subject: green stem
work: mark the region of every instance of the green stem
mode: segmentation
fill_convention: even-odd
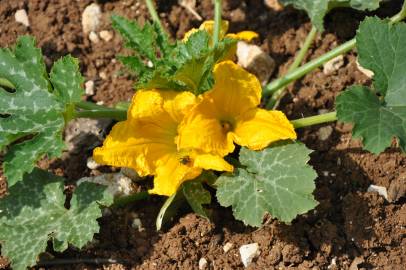
[[[308,34],[303,45],[302,46],[300,50],[296,56],[294,61],[289,68],[287,72],[291,72],[298,68],[299,66],[302,62],[306,54],[314,40],[317,34],[317,30],[315,26],[312,26],[311,30]],[[266,106],[267,109],[271,109],[271,108],[275,109],[278,105],[281,98],[284,96],[285,92],[285,86],[275,92],[269,100]]]
[[[355,47],[356,43],[355,37],[339,46],[327,53],[309,62],[288,73],[284,76],[273,81],[263,88],[263,96],[268,96],[274,93],[279,89],[300,78],[314,70],[322,65],[326,62],[336,57],[349,51]],[[406,16],[406,2],[404,2],[401,11],[389,19],[391,23],[396,23],[402,21]]]
[[[160,28],[163,34],[164,33],[166,32],[164,28],[156,11],[155,6],[153,2],[153,0],[145,0],[148,10],[152,19]]]
[[[75,103],[75,107],[78,108],[86,110],[104,110],[102,111],[111,110],[116,110],[116,109],[104,106],[103,105],[99,105],[93,102],[84,101],[80,101],[80,102]]]
[[[213,46],[214,46],[218,43],[220,36],[221,27],[221,23],[222,17],[221,19],[222,7],[222,1],[220,0],[214,0],[215,9],[214,20],[213,42]]]
[[[108,109],[106,110],[88,110],[78,111],[74,112],[73,117],[76,118],[111,118],[120,121],[126,120],[127,116],[127,111],[124,110]]]
[[[119,197],[115,199],[113,204],[112,207],[121,207],[133,202],[136,201],[147,199],[150,195],[149,194],[147,191],[143,191],[137,193],[125,196]]]
[[[332,112],[315,116],[308,117],[294,120],[291,121],[295,129],[310,126],[320,124],[328,122],[332,122],[337,120],[336,111]]]
[[[11,82],[4,78],[0,78],[0,86],[6,87],[11,89],[15,89],[15,87]]]

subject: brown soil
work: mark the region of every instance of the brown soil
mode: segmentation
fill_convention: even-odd
[[[406,206],[404,197],[390,203],[378,194],[365,192],[370,184],[385,186],[390,190],[406,186],[406,157],[396,147],[376,156],[362,150],[359,143],[351,140],[351,127],[341,124],[330,124],[333,130],[331,135],[325,142],[317,139],[321,125],[300,131],[300,140],[313,150],[311,161],[319,176],[316,180],[315,198],[320,202],[316,209],[295,219],[289,226],[272,219],[260,229],[246,227],[240,222],[234,220],[230,209],[225,209],[214,203],[209,207],[214,217],[211,222],[199,217],[187,210],[175,220],[167,230],[156,232],[153,225],[163,199],[155,197],[115,211],[100,220],[101,230],[94,243],[81,251],[72,248],[62,254],[52,253],[47,256],[66,259],[85,258],[114,258],[124,263],[98,265],[80,264],[46,267],[50,269],[198,269],[198,260],[203,257],[208,261],[208,269],[243,269],[238,250],[240,245],[257,242],[262,253],[248,269],[404,269],[406,262]],[[30,34],[35,36],[46,57],[48,66],[61,56],[69,53],[80,59],[82,71],[87,80],[94,80],[96,93],[87,100],[109,104],[131,99],[133,78],[120,72],[123,66],[113,57],[124,52],[120,37],[116,35],[110,42],[91,43],[81,30],[81,12],[92,0],[73,1],[69,0],[0,0],[0,47],[12,45],[20,34]],[[275,75],[283,73],[309,30],[310,25],[305,14],[289,8],[279,12],[265,7],[262,0],[243,1],[229,0],[224,2],[224,17],[230,21],[232,32],[244,29],[257,31],[261,36],[261,45],[276,61],[279,67]],[[333,110],[335,96],[353,83],[367,84],[371,81],[356,69],[356,53],[352,52],[345,56],[345,65],[332,75],[325,75],[320,68],[289,87],[289,93],[283,100],[281,107],[290,119],[318,114],[321,110]],[[348,10],[336,10],[327,17],[325,34],[318,38],[308,55],[308,59],[314,58],[352,37],[364,14]],[[199,21],[172,0],[158,2],[159,11],[169,31],[176,37],[180,37],[192,26],[199,26]],[[116,13],[144,22],[148,17],[143,1],[123,0],[119,1],[99,1],[103,11],[103,24],[100,30],[111,30],[109,14]],[[90,154],[89,150],[81,155],[73,155],[69,158],[51,161],[45,160],[40,163],[41,167],[48,168],[71,181],[92,174],[83,163]],[[212,18],[213,14],[211,0],[198,1],[196,11],[204,18]],[[27,10],[31,25],[27,28],[15,22],[13,13],[21,7]],[[381,16],[393,15],[399,8],[399,1],[392,1],[375,13]],[[136,216],[142,221],[143,229],[139,230],[130,226]],[[234,244],[226,254],[222,248],[227,241]],[[5,193],[4,179],[0,177],[0,195]],[[7,262],[0,256],[0,270],[7,266]]]

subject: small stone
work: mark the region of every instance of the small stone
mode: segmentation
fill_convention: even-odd
[[[100,6],[95,3],[91,4],[85,8],[82,14],[82,29],[85,34],[87,34],[91,32],[96,32],[100,24],[101,16],[102,15]]]
[[[132,168],[122,167],[120,171],[122,174],[128,177],[133,181],[135,182],[143,180],[145,178],[140,177],[138,173],[133,169]]]
[[[248,267],[250,263],[251,263],[253,259],[260,255],[260,252],[258,243],[251,243],[253,244],[249,244],[241,246],[239,249],[240,254],[242,262],[245,267]]]
[[[328,139],[331,135],[333,131],[333,128],[330,126],[327,126],[323,127],[319,128],[319,129],[317,133],[319,140],[324,141]]]
[[[99,35],[101,39],[107,42],[109,42],[113,37],[113,36],[112,32],[105,30],[101,31],[100,31]]]
[[[92,157],[90,157],[87,159],[87,163],[86,164],[88,168],[92,170],[96,169],[101,166],[101,165],[96,162]]]
[[[360,268],[357,266],[364,262],[364,259],[361,257],[356,257],[352,262],[349,268],[349,270],[357,270]]]
[[[102,72],[99,73],[99,77],[104,80],[108,80],[106,79],[108,78],[106,73],[102,71]]]
[[[357,58],[356,63],[358,70],[368,77],[368,78],[372,78],[374,76],[374,72],[361,66]]]
[[[385,198],[387,201],[388,199],[388,195],[386,187],[374,185],[370,185],[367,190],[367,192],[375,192],[379,194]]]
[[[228,242],[223,246],[223,250],[225,254],[226,253],[233,248],[234,244],[230,242]]]
[[[86,82],[85,85],[85,94],[89,96],[94,95],[94,82],[91,80],[90,80]]]
[[[22,9],[18,10],[17,10],[15,14],[15,21],[22,24],[27,27],[29,27],[29,21],[28,16],[26,10]]]
[[[199,270],[202,270],[207,269],[208,262],[203,256],[199,261]]]
[[[263,86],[267,83],[275,68],[275,61],[266,53],[258,46],[256,45],[249,44],[243,41],[239,41],[237,44],[237,52],[238,64],[245,69],[257,76]]]
[[[323,72],[325,75],[329,75],[332,74],[344,65],[344,59],[343,55],[340,55],[330,60],[323,65]]]
[[[145,227],[144,229],[141,221],[140,218],[136,217],[133,220],[132,225],[131,223],[132,228],[136,229],[140,232],[144,231],[145,229]]]
[[[89,182],[103,185],[107,186],[107,189],[113,196],[118,197],[131,194],[136,192],[132,184],[132,180],[121,173],[110,173],[108,174],[103,174],[98,176],[90,177],[84,177],[79,180],[78,184],[85,182]]]
[[[91,42],[96,43],[100,42],[100,40],[97,34],[93,31],[91,31],[89,35],[89,39]]]
[[[283,7],[278,1],[279,0],[264,0],[264,4],[268,7],[276,11],[280,11],[284,8]]]

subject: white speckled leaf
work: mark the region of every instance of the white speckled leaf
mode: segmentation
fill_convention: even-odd
[[[242,220],[245,224],[253,226],[260,226],[266,213],[268,213],[284,222],[289,222],[298,215],[306,212],[314,208],[317,204],[313,197],[312,193],[315,188],[314,180],[317,175],[313,169],[308,165],[310,150],[300,143],[293,143],[289,144],[278,144],[260,151],[252,151],[242,147],[240,154],[240,161],[244,168],[236,168],[233,174],[224,174],[218,178],[216,183],[218,187],[216,195],[221,205],[227,207],[232,206],[234,215],[237,219]]]
[[[42,170],[34,169],[31,174],[26,174],[22,180],[9,189],[9,195],[0,200],[0,238],[2,255],[7,257],[11,261],[11,265],[14,270],[22,270],[35,265],[39,254],[45,251],[48,240],[53,240],[54,250],[61,251],[66,249],[69,243],[80,248],[92,239],[94,234],[100,230],[97,220],[101,215],[100,204],[107,206],[113,202],[112,196],[101,186],[91,183],[83,183],[77,187],[70,202],[70,209],[64,207],[65,200],[63,179]]]
[[[6,150],[3,166],[9,187],[22,179],[24,173],[32,170],[36,161],[46,154],[52,157],[60,155],[64,145],[62,138],[62,130],[64,126],[64,115],[66,102],[77,101],[81,94],[80,85],[82,79],[78,71],[77,63],[70,57],[66,57],[55,64],[53,75],[53,80],[55,84],[55,89],[53,93],[51,84],[48,80],[40,49],[36,49],[34,38],[25,36],[18,39],[14,52],[8,49],[0,49],[0,78],[5,78],[15,86],[14,90],[8,91],[0,87],[0,150]],[[65,79],[65,86],[73,86],[73,91],[61,87]],[[63,80],[58,74],[66,69],[66,76]],[[13,144],[16,139],[26,138],[21,143]]]

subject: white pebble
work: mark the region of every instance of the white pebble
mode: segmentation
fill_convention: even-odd
[[[333,128],[330,126],[327,126],[323,127],[319,128],[319,129],[317,133],[319,140],[324,141],[328,139],[331,135],[333,131]]]
[[[223,250],[225,254],[226,253],[233,248],[234,244],[230,242],[228,242],[223,246]]]
[[[94,95],[94,82],[91,80],[90,80],[86,82],[85,85],[85,94],[89,96]]]
[[[203,257],[199,260],[199,270],[203,270],[207,268],[208,263],[206,259]]]
[[[91,4],[85,8],[82,14],[82,29],[85,34],[89,33],[93,31],[97,31],[98,28],[100,24],[101,16],[101,10],[100,6],[95,3]]]
[[[140,232],[144,231],[146,229],[144,228],[143,227],[141,220],[137,217],[136,216],[133,220],[132,225],[131,224],[132,228],[136,229]]]
[[[256,75],[262,84],[263,85],[267,83],[274,70],[275,66],[275,61],[266,53],[258,46],[256,45],[249,44],[243,41],[239,41],[237,44],[237,52],[236,52],[238,60],[238,64],[245,69],[252,73]]]
[[[270,8],[274,10],[275,11],[280,11],[284,8],[283,7],[278,1],[279,0],[264,0],[265,5]]]
[[[239,249],[240,254],[242,262],[245,267],[248,267],[254,258],[260,255],[260,252],[258,243],[251,243],[253,244],[249,244],[241,246]]]
[[[78,184],[85,182],[95,183],[107,186],[107,190],[114,196],[117,197],[131,194],[136,192],[133,187],[131,179],[125,176],[121,173],[110,173],[108,174],[103,174],[98,176],[90,177],[86,177],[79,179]]]
[[[333,74],[336,71],[344,65],[344,59],[343,55],[340,55],[330,60],[323,65],[323,73],[327,75]]]
[[[113,38],[113,34],[109,31],[105,30],[101,31],[100,31],[99,35],[101,39],[107,42],[108,42]]]
[[[104,80],[106,80],[108,78],[106,73],[102,71],[102,72],[99,73],[99,77]]]
[[[87,163],[86,164],[88,168],[92,170],[96,169],[101,166],[101,165],[96,162],[92,157],[90,157],[87,159]]]
[[[143,180],[143,178],[139,176],[139,175],[134,169],[125,167],[122,167],[120,171],[122,174],[128,177],[133,181],[135,182]]]
[[[15,21],[22,24],[27,27],[30,25],[27,13],[24,9],[19,9],[21,10],[17,10],[15,14]]]
[[[100,40],[97,34],[93,31],[92,30],[89,34],[89,40],[94,43],[98,43]]]
[[[375,192],[379,194],[385,198],[387,201],[388,199],[388,195],[386,187],[374,185],[370,185],[367,190],[367,192]]]

